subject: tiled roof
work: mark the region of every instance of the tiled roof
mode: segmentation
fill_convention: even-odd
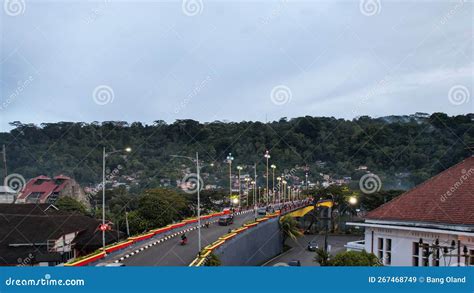
[[[61,175],[56,177],[52,179],[43,175],[30,179],[18,197],[18,199],[25,199],[33,193],[40,193],[40,199],[43,200],[45,199],[54,192],[58,192],[62,190],[66,184],[66,182],[71,178]],[[61,182],[56,182],[58,180]]]
[[[470,157],[435,176],[367,214],[365,219],[419,222],[454,225],[474,225],[474,157]]]

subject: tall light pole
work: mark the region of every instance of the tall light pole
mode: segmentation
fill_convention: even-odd
[[[229,155],[227,157],[227,162],[229,165],[229,200],[231,206],[232,204],[231,198],[232,194],[232,171],[232,162],[234,159],[234,158],[230,152]]]
[[[275,191],[275,173],[276,165],[272,164],[270,167],[272,168],[272,190],[273,204],[277,203],[276,202]]]
[[[175,155],[171,155],[171,157],[176,158],[184,158],[196,163],[197,186],[197,207],[198,229],[198,253],[200,253],[202,248],[201,233],[201,215],[200,194],[200,188],[201,190],[200,181],[201,181],[200,176],[200,172],[201,168],[205,167],[205,165],[200,165],[199,160],[199,155],[197,151],[196,153],[196,157],[194,158],[186,156]],[[212,163],[208,165],[212,167],[214,166]]]
[[[283,202],[287,201],[286,200],[286,191],[287,181],[285,180],[282,181],[283,185]]]
[[[271,156],[270,155],[268,150],[267,149],[264,156],[266,159],[266,194],[266,204],[268,207],[269,191],[269,160]]]
[[[257,199],[256,201],[257,194],[256,196],[257,190],[257,165],[255,162],[254,167],[254,209],[255,219],[257,219]]]
[[[105,207],[106,209],[105,202],[105,198],[106,178],[106,174],[105,176],[106,170],[105,171],[106,165],[106,157],[111,155],[115,153],[122,152],[124,151],[129,153],[133,150],[129,147],[128,147],[123,150],[119,150],[106,153],[106,148],[104,145],[103,150],[103,170],[102,174],[103,179],[102,186],[102,223],[101,227],[102,233],[102,241],[103,251],[105,252],[106,241],[105,240],[105,232],[107,227],[105,225]]]
[[[306,183],[305,181],[306,185],[306,192],[308,192],[309,185],[308,182],[308,175],[307,171],[305,175]]]
[[[251,180],[249,177],[245,177],[246,187],[247,194],[246,199],[246,206],[248,209],[249,205],[250,189],[249,184]]]
[[[281,202],[281,182],[282,178],[281,177],[277,177],[278,185],[278,203],[280,206]]]
[[[240,166],[237,166],[238,174],[238,179],[239,195],[239,211],[241,207],[241,202],[242,198],[241,193],[241,170],[244,169]]]

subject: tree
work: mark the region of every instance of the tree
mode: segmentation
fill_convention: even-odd
[[[299,230],[297,221],[292,217],[287,215],[287,216],[282,217],[280,221],[280,228],[283,235],[283,246],[285,243],[288,238],[295,240],[296,238],[301,236],[302,234]]]
[[[85,206],[80,202],[73,198],[68,196],[62,196],[53,204],[60,210],[71,212],[76,212],[82,214],[87,214],[87,210]]]
[[[144,194],[139,197],[137,209],[129,213],[129,217],[131,233],[143,232],[143,231],[155,228],[162,227],[175,221],[178,221],[191,214],[190,213],[187,203],[184,197],[173,190],[162,188],[146,190]]]
[[[221,264],[221,262],[218,256],[212,253],[208,256],[205,267],[206,266],[220,266]]]
[[[322,248],[318,248],[316,251],[316,255],[314,260],[320,264],[322,266],[329,266],[330,264],[330,254],[323,249]]]
[[[379,260],[373,253],[368,253],[364,250],[365,251],[347,251],[337,254],[334,258],[330,260],[329,265],[334,266],[382,266]]]

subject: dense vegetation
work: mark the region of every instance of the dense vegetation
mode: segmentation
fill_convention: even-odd
[[[355,181],[364,173],[355,169],[362,164],[382,178],[386,189],[405,189],[426,179],[467,157],[470,152],[465,147],[474,142],[473,114],[450,117],[442,113],[436,113],[428,117],[418,116],[393,116],[381,118],[361,117],[351,121],[332,118],[303,117],[266,123],[256,122],[225,123],[217,121],[212,123],[201,123],[191,120],[178,120],[171,124],[160,121],[148,126],[138,122],[129,124],[125,122],[81,123],[64,122],[35,125],[18,122],[10,123],[14,128],[8,133],[0,133],[0,144],[5,144],[7,149],[9,173],[18,172],[28,179],[41,174],[48,175],[65,174],[73,177],[85,186],[99,183],[101,179],[102,147],[106,146],[108,151],[121,149],[130,146],[134,151],[127,156],[113,155],[107,159],[108,172],[120,165],[120,175],[130,175],[137,180],[142,189],[159,187],[165,182],[173,184],[183,177],[185,167],[193,168],[192,163],[183,159],[170,159],[172,154],[192,156],[198,151],[203,161],[215,163],[215,167],[203,168],[206,184],[226,185],[227,165],[223,162],[230,151],[235,158],[233,165],[249,166],[243,172],[253,172],[250,166],[257,161],[259,173],[264,170],[263,152],[268,148],[271,152],[271,162],[277,164],[277,173],[289,172],[303,179],[305,170],[302,166],[309,168],[310,181],[321,180],[320,173],[329,174],[335,178],[350,176]]]

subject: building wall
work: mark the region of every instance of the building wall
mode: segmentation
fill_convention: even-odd
[[[225,242],[222,246],[216,249],[215,253],[219,258],[224,266],[257,266],[262,264],[281,253],[283,250],[282,236],[280,231],[278,218],[274,218],[260,224],[238,235],[230,240]]]
[[[471,261],[474,261],[474,237],[466,237],[441,233],[435,233],[412,231],[376,228],[367,227],[365,234],[365,251],[372,252],[382,260],[385,266],[416,266],[416,258],[418,261],[418,266],[425,266],[423,254],[423,250],[420,246],[416,255],[416,247],[421,237],[424,243],[432,245],[438,237],[441,246],[450,246],[453,239],[456,241],[456,250],[451,251],[448,255],[443,255],[442,250],[440,253],[439,266],[457,266],[458,262],[457,253],[458,240],[461,240],[461,254],[463,254],[462,250],[465,244],[473,257]],[[434,254],[431,254],[427,259],[427,263],[430,267],[436,265]],[[464,266],[465,262],[465,257],[462,256],[460,261]]]
[[[15,199],[15,194],[7,193],[0,193],[0,203],[5,203],[9,204],[14,203]]]

